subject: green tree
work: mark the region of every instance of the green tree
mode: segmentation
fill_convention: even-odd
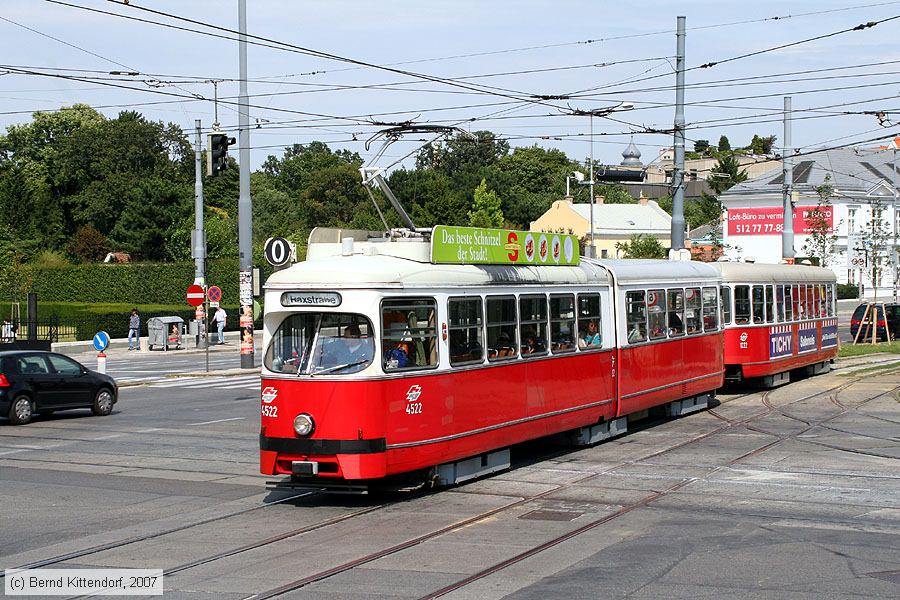
[[[749,147],[750,151],[754,154],[765,155],[771,153],[778,136],[773,135],[762,137],[756,134],[754,134]]]
[[[483,178],[481,182],[475,190],[472,208],[468,213],[469,220],[469,224],[474,227],[491,228],[498,228],[503,225],[504,219],[500,199],[493,190],[488,190],[486,181]]]
[[[732,155],[720,157],[716,164],[710,171],[708,182],[711,187],[717,196],[720,195],[735,185],[747,180],[748,176],[745,170],[741,169],[738,159]]]
[[[710,147],[709,140],[699,139],[694,142],[694,152],[699,154],[703,154],[709,151]]]
[[[109,251],[109,240],[93,226],[89,224],[79,227],[67,245],[67,253],[74,259],[85,262],[102,260]]]
[[[628,242],[618,242],[615,247],[623,252],[623,258],[637,259],[640,258],[663,259],[667,257],[667,250],[656,238],[643,234],[633,234]]]
[[[726,152],[730,152],[732,149],[728,138],[726,135],[722,135],[719,139],[717,147],[719,152],[725,153]]]
[[[833,208],[827,198],[820,198],[816,207],[806,217],[806,226],[809,232],[802,251],[808,256],[816,258],[819,266],[826,267],[832,258],[837,237],[834,233],[830,218],[833,214]]]

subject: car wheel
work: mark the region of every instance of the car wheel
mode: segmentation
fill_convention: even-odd
[[[92,406],[92,411],[94,415],[101,416],[105,416],[110,414],[113,408],[114,400],[112,392],[107,388],[101,388],[97,393]]]
[[[14,399],[10,407],[9,418],[12,423],[17,425],[29,423],[34,415],[34,409],[31,399],[25,395],[20,395]]]

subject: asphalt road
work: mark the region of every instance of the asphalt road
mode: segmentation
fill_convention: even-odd
[[[226,378],[175,378],[121,389],[121,400],[109,417],[91,417],[88,410],[57,414],[18,428],[0,420],[0,566],[165,568],[165,598],[242,598],[271,591],[288,598],[423,598],[442,590],[451,598],[849,598],[896,598],[900,593],[900,372],[886,372],[847,377],[838,372],[796,382],[768,393],[738,392],[720,396],[720,406],[679,419],[640,424],[628,435],[591,448],[577,450],[536,444],[517,450],[514,470],[436,493],[365,497],[312,494],[295,498],[265,491],[265,477],[257,474],[258,381],[253,374]]]

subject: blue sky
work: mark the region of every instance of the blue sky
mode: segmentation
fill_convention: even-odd
[[[688,68],[900,15],[900,2],[854,0],[719,2],[690,1],[629,3],[520,0],[419,2],[386,0],[380,2],[248,0],[249,33],[307,48],[439,78],[454,78],[456,86],[271,48],[249,47],[251,122],[260,124],[251,133],[253,167],[284,146],[318,140],[372,157],[378,144],[366,151],[365,142],[379,127],[364,123],[368,119],[457,125],[467,130],[488,129],[508,139],[512,146],[538,145],[559,148],[578,160],[590,154],[587,118],[563,115],[570,108],[586,110],[628,102],[635,109],[612,115],[621,122],[594,118],[594,155],[599,160],[616,164],[632,133],[646,163],[673,141],[670,134],[646,134],[646,130],[672,128],[676,15],[686,15]],[[19,67],[135,71],[142,75],[109,82],[136,88],[125,91],[93,81],[74,81],[11,73],[0,76],[0,127],[30,121],[30,111],[54,109],[77,102],[92,104],[110,117],[128,106],[155,120],[171,121],[191,130],[197,117],[208,127],[213,120],[212,102],[163,95],[212,97],[214,87],[203,80],[238,78],[237,43],[113,17],[38,0],[4,0],[0,19],[0,64]],[[782,135],[782,95],[792,95],[795,112],[794,145],[803,149],[866,139],[897,130],[880,128],[875,116],[838,113],[882,110],[900,122],[900,22],[899,18],[877,26],[687,73],[687,138],[716,141],[725,133],[734,146],[746,144],[754,133]],[[132,7],[101,0],[64,0],[72,4],[193,28],[197,26],[136,10],[146,7],[229,28],[237,28],[237,0],[131,0]],[[392,145],[376,164],[387,167],[431,138],[416,135]],[[236,131],[236,108],[220,103],[219,119],[225,129]],[[229,102],[238,94],[236,81],[219,83],[219,96]],[[539,103],[522,101],[530,95],[573,95],[572,99]],[[112,77],[104,74],[66,72],[70,75]]]

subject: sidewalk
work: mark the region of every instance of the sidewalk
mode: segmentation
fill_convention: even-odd
[[[166,351],[159,349],[148,350],[148,337],[145,335],[140,338],[141,348],[137,351],[139,355],[164,354],[192,354],[205,352],[205,349],[196,348],[194,336],[185,336],[181,349],[170,348]],[[52,351],[72,356],[87,353],[96,353],[91,340],[74,342],[59,342],[52,344]],[[225,332],[226,345],[219,345],[213,342],[209,346],[209,352],[217,352],[227,350],[234,350],[240,342],[240,331]],[[115,338],[110,340],[110,344],[106,351],[128,351],[128,338]],[[262,330],[255,330],[253,339],[262,340]],[[215,333],[210,339],[217,340],[217,336]]]

